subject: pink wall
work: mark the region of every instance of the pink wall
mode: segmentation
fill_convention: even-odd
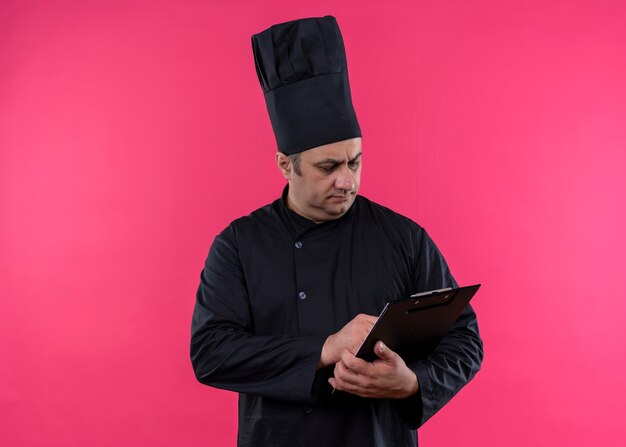
[[[236,395],[196,384],[187,354],[190,320],[200,270],[213,236],[233,219],[278,197],[283,182],[272,161],[275,145],[253,65],[249,36],[279,21],[331,13],[338,18],[346,42],[355,104],[364,134],[363,194],[418,220],[432,233],[461,283],[483,282],[475,303],[487,349],[483,371],[459,396],[419,432],[424,445],[527,446],[619,446],[626,437],[622,399],[626,395],[625,302],[621,286],[625,242],[626,56],[626,9],[622,1],[461,1],[337,2],[167,2],[3,1],[0,12],[0,446],[232,446],[236,430]]]

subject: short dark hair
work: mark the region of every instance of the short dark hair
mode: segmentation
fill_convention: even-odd
[[[292,164],[294,171],[297,175],[301,175],[300,162],[301,161],[300,157],[300,153],[296,153],[294,154],[288,156],[288,157]]]

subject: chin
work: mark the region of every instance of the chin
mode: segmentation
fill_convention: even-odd
[[[328,213],[329,214],[335,216],[335,218],[341,217],[343,215],[349,210],[353,203],[352,199],[350,201],[340,206],[327,211]]]

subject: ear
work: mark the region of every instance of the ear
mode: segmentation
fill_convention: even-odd
[[[290,182],[293,171],[293,166],[288,156],[281,152],[276,152],[276,159],[277,165],[285,179]]]

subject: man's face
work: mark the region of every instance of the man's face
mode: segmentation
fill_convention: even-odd
[[[299,173],[297,173],[288,157],[281,153],[277,153],[277,162],[283,174],[289,183],[288,202],[289,208],[301,215],[317,223],[337,219],[346,213],[355,200],[359,185],[361,169],[361,138],[351,139],[329,144],[305,151],[300,154]]]

